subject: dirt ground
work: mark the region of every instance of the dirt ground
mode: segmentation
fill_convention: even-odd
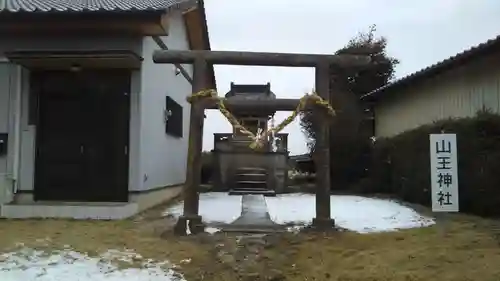
[[[173,220],[159,218],[163,205],[131,220],[112,222],[54,220],[0,220],[0,250],[5,251],[12,249],[19,242],[38,248],[57,249],[69,244],[76,250],[94,255],[109,249],[133,249],[144,257],[160,260],[168,260],[177,265],[188,280],[226,281],[245,280],[318,280],[395,281],[424,280],[457,281],[468,280],[495,281],[500,280],[500,223],[470,216],[458,215],[444,215],[439,217],[438,224],[433,227],[375,234],[359,234],[348,232],[340,232],[325,234],[279,234],[247,239],[233,235],[222,234],[193,236],[181,238],[168,235],[161,237],[161,233],[172,225]],[[40,239],[48,239],[48,244],[42,244]]]

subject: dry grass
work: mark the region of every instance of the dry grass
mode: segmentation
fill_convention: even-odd
[[[132,221],[109,222],[89,221],[49,220],[31,220],[27,221],[13,220],[2,220],[0,224],[0,248],[4,251],[8,251],[14,248],[16,243],[22,243],[28,247],[47,249],[62,249],[66,244],[80,252],[87,253],[91,256],[95,256],[109,249],[132,249],[146,257],[161,261],[168,260],[175,264],[181,264],[181,261],[192,257],[192,263],[194,267],[199,263],[203,264],[211,259],[207,250],[209,246],[195,243],[187,239],[160,239],[159,234],[155,232],[158,222],[149,222],[145,225],[141,225]],[[40,241],[48,238],[50,242]]]
[[[453,221],[443,227],[436,227],[408,230],[396,233],[384,233],[365,235],[346,233],[331,237],[316,237],[295,247],[295,269],[288,274],[297,276],[294,280],[431,280],[451,281],[468,280],[500,280],[500,250],[499,243],[494,234],[487,228],[491,225],[482,221],[478,227],[477,219],[471,220],[467,219]]]
[[[496,223],[473,217],[461,216],[453,216],[448,222],[434,227],[397,232],[365,235],[343,232],[327,235],[284,235],[278,239],[276,243],[261,254],[267,258],[260,261],[284,273],[286,280],[336,280],[393,281],[425,280],[456,281],[467,280],[496,281],[500,280],[500,244],[495,229]],[[165,221],[131,221],[110,222],[47,220],[15,221],[2,220],[0,224],[0,250],[9,250],[16,242],[22,242],[26,245],[40,247],[38,239],[50,238],[50,245],[43,247],[58,248],[71,244],[76,250],[93,254],[110,249],[131,248],[146,257],[161,260],[167,259],[179,265],[183,259],[192,258],[190,263],[182,265],[181,270],[192,280],[234,281],[239,279],[232,269],[218,262],[213,251],[215,241],[194,237],[188,238],[168,237],[164,239],[159,238],[159,228],[166,225]],[[225,240],[235,239],[230,237],[218,238]]]

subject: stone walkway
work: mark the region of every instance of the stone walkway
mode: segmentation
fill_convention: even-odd
[[[215,250],[216,256],[221,263],[232,268],[240,276],[240,280],[250,281],[263,280],[281,281],[286,279],[284,274],[273,265],[275,263],[283,264],[287,262],[288,256],[283,253],[270,255],[266,249],[273,248],[281,239],[280,232],[285,232],[285,227],[276,224],[270,219],[264,195],[243,195],[242,200],[242,209],[241,216],[232,223],[222,227],[222,231],[227,232],[235,232],[237,236],[228,235],[235,238],[232,243],[220,243],[216,245]]]
[[[276,268],[280,268],[277,264],[281,265],[289,263],[289,257],[287,251],[281,251],[278,253],[268,250],[273,248],[282,241],[286,231],[286,227],[274,223],[270,218],[267,207],[264,195],[243,195],[242,200],[242,208],[240,217],[232,223],[218,226],[225,234],[208,235],[213,239],[222,239],[214,244],[213,253],[218,261],[225,266],[233,269],[235,273],[239,276],[238,280],[249,281],[263,280],[274,281],[282,281],[286,280],[285,274]]]
[[[271,220],[267,208],[265,197],[262,195],[243,195],[242,200],[242,212],[240,217],[232,223],[223,227],[222,230],[226,232],[240,232],[257,233],[280,232],[285,231],[284,227],[276,224]]]
[[[275,247],[282,241],[281,234],[274,233],[272,234],[248,234],[233,236],[226,236],[226,240],[216,244],[212,251],[215,255],[216,259],[222,264],[234,270],[240,278],[236,280],[253,281],[262,280],[279,281],[286,280],[284,273],[278,269],[284,264],[288,264],[289,258],[286,251],[281,251],[277,253],[271,250]]]

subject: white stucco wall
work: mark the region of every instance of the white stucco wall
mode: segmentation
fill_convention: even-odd
[[[133,189],[143,190],[184,183],[185,179],[187,151],[189,135],[188,126],[190,106],[185,99],[191,92],[191,84],[181,75],[175,75],[174,66],[169,64],[155,64],[152,60],[152,53],[159,48],[152,38],[147,37],[143,39],[142,51],[143,61],[141,74],[140,117],[140,163],[142,184],[134,185]],[[170,96],[183,107],[183,138],[178,138],[165,134],[164,113],[166,96]],[[173,12],[170,21],[169,35],[161,38],[170,49],[189,49],[187,34],[184,22],[180,13]],[[187,72],[192,76],[192,65],[184,65]]]

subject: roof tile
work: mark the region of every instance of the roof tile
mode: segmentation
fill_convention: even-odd
[[[193,1],[187,0],[0,0],[0,12],[85,12],[107,11],[111,12],[128,11],[157,11],[164,10],[180,6],[181,4],[193,3]]]

